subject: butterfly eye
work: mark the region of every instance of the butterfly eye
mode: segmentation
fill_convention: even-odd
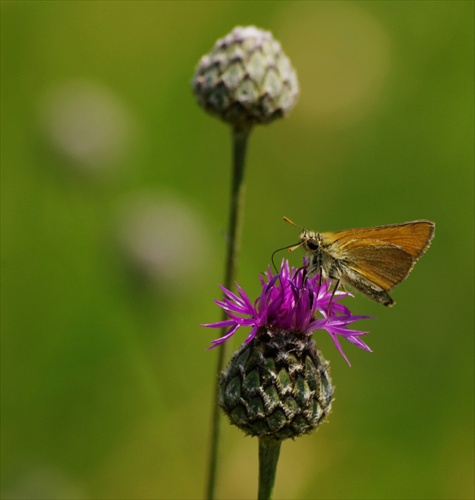
[[[318,249],[319,247],[319,245],[317,241],[315,240],[309,240],[308,239],[307,244],[308,249],[314,251]]]

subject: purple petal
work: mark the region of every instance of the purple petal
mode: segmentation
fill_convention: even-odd
[[[349,360],[345,354],[336,336],[329,332],[332,339],[336,347],[347,363],[351,368],[351,362],[350,364]]]
[[[256,324],[252,329],[249,335],[246,339],[244,343],[248,344],[248,343],[252,341],[253,337],[254,338],[258,331],[259,328]]]
[[[249,314],[248,308],[244,306],[240,306],[229,302],[223,302],[215,299],[215,303],[227,312],[228,311],[232,311],[238,313],[245,314]]]
[[[236,323],[235,322],[234,320],[226,320],[222,321],[208,324],[202,324],[199,326],[214,328],[221,328],[225,327],[232,326]]]
[[[347,337],[348,342],[349,341],[358,347],[365,350],[369,352],[372,352],[371,348],[367,345],[360,339],[357,337],[349,336],[351,337]]]
[[[235,333],[240,326],[241,325],[236,325],[230,329],[224,336],[212,341],[213,345],[207,348],[207,350],[213,349],[213,348],[227,340]]]
[[[236,283],[236,286],[243,301],[248,310],[253,310],[253,306],[244,290]]]
[[[245,303],[242,298],[239,297],[231,291],[225,288],[224,286],[220,285],[219,286],[223,292],[229,299],[233,301],[237,304],[243,306],[245,305]]]

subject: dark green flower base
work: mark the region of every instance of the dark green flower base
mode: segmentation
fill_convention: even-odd
[[[245,344],[235,353],[226,370],[222,373],[220,383],[220,405],[232,423],[242,429],[246,434],[280,440],[297,437],[311,431],[320,425],[330,411],[333,394],[333,389],[328,371],[328,364],[316,349],[314,340],[309,336],[287,332],[268,332],[262,329],[249,344]]]

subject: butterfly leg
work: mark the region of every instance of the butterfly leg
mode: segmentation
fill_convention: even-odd
[[[335,279],[335,285],[333,289],[330,301],[328,305],[327,315],[328,314],[329,316],[330,312],[330,307],[334,297],[339,287],[340,287],[341,281],[340,279]]]

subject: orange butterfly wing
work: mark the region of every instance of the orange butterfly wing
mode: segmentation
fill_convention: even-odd
[[[382,244],[389,244],[398,246],[414,257],[417,258],[427,249],[433,237],[435,225],[432,221],[420,220],[405,223],[365,228],[360,228],[340,231],[335,233],[322,233],[326,236],[331,236],[332,241],[344,247],[355,240],[360,240],[364,239],[377,241]]]
[[[343,260],[346,265],[365,278],[383,289],[388,291],[403,280],[409,273],[417,260],[428,247],[433,237],[435,225],[429,221],[422,220],[399,224],[346,230],[333,233],[322,233],[325,239],[332,244],[328,251],[337,259]]]

